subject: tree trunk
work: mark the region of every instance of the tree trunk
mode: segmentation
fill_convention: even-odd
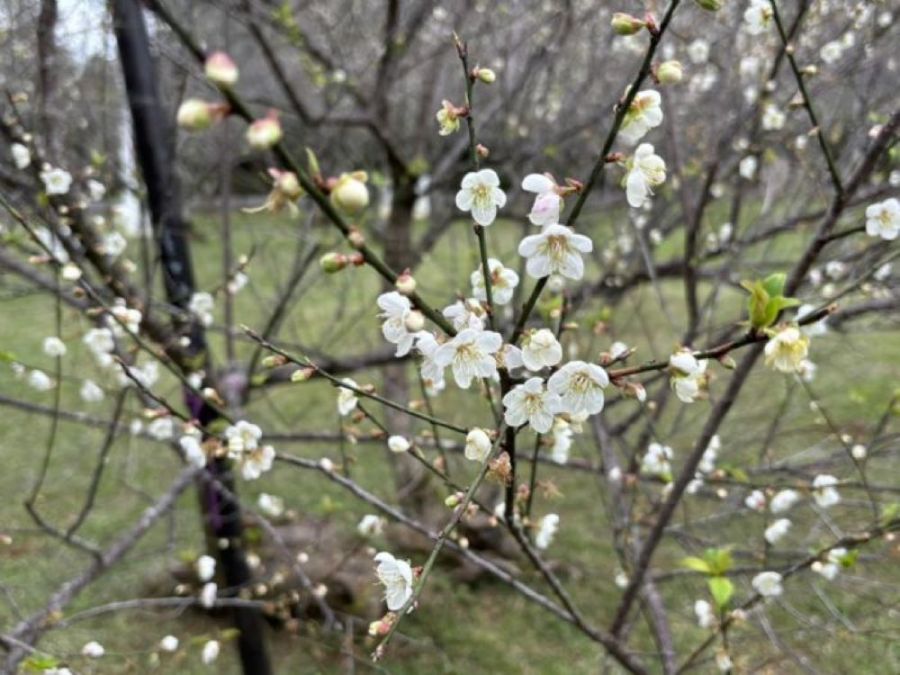
[[[158,246],[168,302],[182,309],[186,308],[195,289],[186,224],[182,216],[174,165],[170,131],[166,123],[150,52],[148,35],[138,0],[116,0],[112,3],[116,35],[133,123],[137,158],[146,184],[154,237]],[[208,465],[207,472],[214,481],[201,481],[198,486],[204,525],[213,555],[219,559],[220,570],[226,586],[236,592],[253,582],[243,547],[243,529],[240,505],[236,499],[233,478],[228,460],[216,460]],[[264,637],[262,615],[257,609],[237,608],[232,611],[239,632],[238,645],[243,671],[247,675],[267,675],[272,672]],[[211,373],[206,341],[202,326],[196,321],[176,321],[174,332],[190,337],[190,362],[206,363],[206,372]],[[192,416],[205,426],[216,420],[216,414],[198,395],[185,390],[185,400]]]

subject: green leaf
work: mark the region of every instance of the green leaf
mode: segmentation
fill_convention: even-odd
[[[705,560],[698,557],[691,556],[682,559],[680,564],[685,568],[706,574],[712,573],[709,565]]]
[[[859,549],[855,549],[850,551],[844,555],[840,559],[840,565],[844,568],[852,568],[856,563],[858,559],[860,553]]]
[[[769,295],[774,298],[783,295],[784,286],[786,281],[786,273],[774,273],[762,281],[762,286]]]
[[[756,328],[761,328],[769,325],[768,321],[767,308],[770,301],[770,297],[760,281],[753,282],[744,281],[740,284],[751,294],[748,300],[748,314],[752,326]]]
[[[0,350],[0,362],[9,363],[16,361],[15,356],[13,352]]]
[[[711,574],[717,576],[723,575],[731,569],[733,562],[730,550],[727,548],[709,549],[705,552],[704,557],[710,569]]]
[[[47,670],[55,668],[59,665],[59,661],[55,658],[49,655],[36,653],[32,655],[24,662],[23,667],[26,672],[36,672],[41,673]]]
[[[734,587],[732,582],[728,579],[724,577],[713,577],[708,580],[709,589],[716,604],[719,609],[724,609],[728,604],[734,592]]]

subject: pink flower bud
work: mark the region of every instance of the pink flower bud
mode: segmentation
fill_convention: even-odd
[[[629,36],[636,34],[646,26],[645,22],[629,14],[620,12],[613,15],[611,23],[613,29],[618,35]]]
[[[283,138],[283,133],[277,111],[270,110],[266,117],[255,121],[248,127],[246,134],[247,142],[253,149],[260,150],[266,150],[277,144]]]
[[[206,77],[215,84],[221,87],[230,87],[237,83],[239,72],[235,63],[226,53],[219,51],[208,56],[205,63],[204,69]]]
[[[345,268],[350,261],[346,255],[335,252],[328,252],[320,258],[320,266],[326,273],[333,274]]]
[[[400,293],[404,295],[410,295],[416,291],[416,281],[408,269],[398,276],[395,282],[395,286]]]

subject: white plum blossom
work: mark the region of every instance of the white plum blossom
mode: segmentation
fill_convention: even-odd
[[[784,489],[775,494],[770,501],[770,509],[773,514],[777,514],[786,512],[796,503],[800,500],[800,494],[796,491],[792,489]]]
[[[257,505],[261,511],[270,516],[276,518],[281,516],[284,512],[285,508],[283,498],[265,493],[261,493],[258,497],[257,501]]]
[[[720,672],[730,672],[734,666],[733,662],[727,651],[721,649],[716,652],[715,657],[716,666]]]
[[[28,372],[26,379],[27,385],[39,392],[48,391],[54,387],[54,382],[47,374],[40,370],[35,369]]]
[[[743,16],[745,29],[749,35],[759,35],[767,31],[773,19],[773,12],[768,0],[751,0],[749,6],[745,11]]]
[[[127,366],[122,363],[121,368],[118,374],[118,379],[120,386],[127,387],[132,386],[133,383],[132,378],[145,388],[150,388],[155,384],[159,377],[158,363],[155,361],[148,361],[142,366],[135,365]]]
[[[542,226],[559,222],[559,218],[563,205],[563,201],[558,191],[558,186],[548,174],[529,174],[523,179],[522,186],[523,190],[536,194],[534,203],[529,214],[529,219],[533,225]]]
[[[365,514],[357,526],[357,532],[364,537],[369,537],[381,535],[386,522],[384,518],[374,514]]]
[[[258,448],[260,440],[262,436],[262,431],[260,427],[245,420],[241,420],[233,425],[231,425],[225,429],[224,436],[227,444],[229,457],[233,459],[239,459],[243,453],[252,451]]]
[[[43,351],[45,355],[52,358],[56,358],[64,356],[66,354],[67,350],[65,343],[59,338],[55,336],[51,336],[44,339],[42,346]]]
[[[605,400],[603,390],[609,383],[609,377],[605,370],[597,365],[583,361],[575,361],[567,362],[548,379],[548,390],[560,397],[560,411],[575,415],[582,414],[591,415],[599,413],[603,408]]]
[[[628,170],[624,182],[627,200],[630,206],[638,208],[648,202],[653,193],[653,188],[657,187],[665,181],[666,175],[666,168],[664,160],[654,153],[654,147],[647,143],[642,143],[637,148],[633,156],[627,163]]]
[[[860,461],[865,460],[868,454],[866,446],[861,444],[854,444],[851,448],[851,455],[855,460]]]
[[[812,496],[820,508],[828,508],[839,503],[841,499],[840,495],[835,487],[838,483],[838,479],[831,475],[825,474],[820,474],[815,477],[812,484]]]
[[[753,491],[745,498],[744,503],[746,507],[754,511],[761,512],[765,510],[766,506],[766,495],[759,489]]]
[[[465,457],[471,461],[484,462],[490,454],[492,447],[492,443],[490,437],[486,431],[480,428],[476,427],[467,432],[464,453]]]
[[[122,234],[116,231],[112,231],[103,236],[102,243],[102,249],[105,254],[113,258],[117,258],[126,250],[128,242]]]
[[[812,337],[824,335],[829,331],[826,323],[827,317],[813,323],[804,325],[800,327],[801,331],[808,336]],[[803,304],[798,307],[797,312],[797,316],[798,320],[802,320],[808,315],[815,311],[816,307],[810,304]]]
[[[198,598],[201,606],[208,609],[214,607],[217,597],[218,588],[217,584],[213,582],[210,582],[203,585]]]
[[[763,130],[779,130],[783,128],[786,120],[785,114],[773,104],[770,104],[765,107],[761,122]]]
[[[573,280],[580,280],[584,273],[584,265],[581,254],[591,252],[594,245],[589,237],[576,233],[568,227],[558,224],[552,224],[543,228],[541,233],[523,238],[518,249],[520,255],[527,258],[526,270],[531,277],[540,279],[556,273]]]
[[[555,414],[561,411],[561,401],[559,396],[545,388],[543,380],[537,377],[532,377],[522,384],[516,386],[503,397],[502,402],[505,408],[504,420],[511,426],[517,427],[527,422],[537,433],[546,433],[552,428]]]
[[[499,187],[500,183],[499,178],[495,171],[491,169],[483,169],[479,171],[467,173],[462,180],[461,187],[456,196],[456,207],[463,211],[470,211],[475,222],[484,227],[491,225],[495,221],[497,209],[506,205],[506,195]]]
[[[488,258],[488,265],[492,289],[492,300],[495,305],[505,305],[511,301],[515,289],[519,282],[519,276],[514,270],[504,267],[501,261],[493,258]],[[470,280],[474,297],[479,300],[487,301],[483,270],[479,268],[471,273]]]
[[[201,659],[204,665],[211,665],[218,657],[220,652],[220,643],[215,640],[210,640],[205,643],[201,652]]]
[[[47,195],[64,195],[68,193],[72,183],[72,177],[70,173],[62,169],[50,167],[40,172],[40,178],[44,185],[44,189]]]
[[[838,40],[834,40],[823,45],[819,52],[820,57],[824,63],[830,65],[836,63],[842,57],[844,50],[844,45]]]
[[[83,344],[87,346],[93,356],[100,366],[105,367],[112,363],[112,359],[110,355],[115,349],[115,343],[112,331],[108,328],[92,328],[86,332],[82,339]]]
[[[700,599],[695,601],[694,606],[694,611],[699,627],[706,629],[713,627],[716,623],[716,617],[711,604],[704,600]]]
[[[339,387],[337,399],[337,408],[340,416],[345,417],[356,408],[358,403],[358,399],[354,390],[343,387]],[[341,382],[350,387],[358,388],[357,383],[349,378],[344,378]]]
[[[689,403],[694,402],[700,394],[706,376],[707,360],[698,360],[690,349],[682,348],[674,353],[670,358],[669,363],[671,370],[671,383],[677,396],[682,402]]]
[[[105,655],[105,649],[98,641],[90,641],[83,646],[81,650],[81,653],[84,657],[98,659]]]
[[[704,63],[708,60],[709,54],[709,43],[705,40],[701,38],[697,38],[688,45],[687,52],[690,59],[693,63],[699,65]]]
[[[175,425],[172,417],[168,416],[158,417],[149,423],[147,427],[147,433],[156,440],[161,441],[167,441],[174,437],[175,429]]]
[[[473,298],[463,300],[459,300],[453,304],[446,307],[442,310],[443,316],[448,319],[456,330],[463,330],[467,328],[479,330],[483,329],[486,315],[485,311],[478,299]]]
[[[413,594],[413,576],[411,567],[408,561],[399,560],[387,552],[380,552],[375,555],[374,559],[377,564],[376,575],[385,588],[385,600],[389,611],[399,611]]]
[[[140,324],[143,318],[140,310],[127,307],[125,301],[119,298],[110,310],[109,326],[115,333],[120,334],[123,326],[125,330],[134,334],[138,333]]]
[[[774,545],[787,534],[792,524],[790,520],[786,518],[781,518],[776,520],[767,527],[764,533],[764,538],[769,544]]]
[[[213,578],[216,568],[216,559],[208,555],[200,555],[195,562],[195,569],[198,579],[202,582],[207,582]]]
[[[551,448],[551,459],[558,464],[567,464],[572,443],[573,430],[571,425],[561,417],[557,417],[554,422],[552,432],[553,444]]]
[[[751,583],[755,591],[764,597],[775,597],[782,594],[782,575],[773,571],[764,571],[754,576]]]
[[[261,474],[270,470],[276,455],[274,448],[270,445],[264,445],[245,452],[240,459],[240,465],[241,475],[244,480],[255,480],[259,478]]]
[[[546,515],[540,520],[534,541],[535,545],[538,549],[545,550],[550,546],[558,530],[560,518],[556,513],[551,513]]]
[[[657,476],[668,480],[671,475],[671,468],[670,461],[674,454],[672,448],[655,442],[649,444],[647,451],[644,455],[641,462],[641,473],[650,476]]]
[[[203,468],[206,464],[207,458],[200,441],[195,435],[188,434],[179,438],[179,445],[183,451],[185,460],[188,464],[197,468]]]
[[[830,550],[827,555],[825,561],[815,561],[811,566],[811,570],[829,580],[834,580],[837,576],[841,567],[843,558],[847,555],[847,548],[838,547]]]
[[[102,200],[106,193],[106,186],[98,180],[91,179],[87,181],[87,186],[90,199],[94,202],[98,202]]]
[[[754,178],[757,168],[758,163],[756,157],[752,155],[748,155],[741,160],[739,164],[739,173],[741,177],[747,180],[751,180]]]
[[[403,435],[392,435],[387,439],[387,444],[390,451],[398,454],[407,452],[411,447],[410,443]]]
[[[633,144],[640,140],[649,130],[658,126],[662,123],[663,117],[660,94],[654,90],[646,90],[637,93],[624,117],[619,130],[619,137],[626,143]]]
[[[869,206],[865,210],[866,222],[866,231],[869,236],[880,237],[885,240],[894,241],[900,234],[900,201],[896,198],[891,198]]]
[[[179,644],[179,640],[176,636],[172,635],[167,635],[160,640],[159,644],[160,650],[167,652],[175,652],[178,648]]]
[[[214,298],[209,292],[198,292],[191,295],[187,309],[203,326],[208,326],[212,325],[214,318],[213,314],[214,308]]]
[[[444,374],[444,367],[439,366],[433,359],[440,345],[432,334],[423,331],[417,334],[415,346],[422,356],[422,360],[420,370],[421,375],[429,395],[435,395],[444,389],[445,385]]]
[[[610,347],[608,352],[610,356],[613,360],[617,360],[624,357],[628,353],[629,349],[628,345],[620,341],[615,341]]]
[[[780,329],[765,345],[765,364],[785,373],[797,373],[808,353],[809,337],[802,332],[795,326],[787,326]]]
[[[14,163],[17,169],[23,170],[31,164],[31,155],[29,149],[24,145],[17,143],[13,143],[10,148]]]
[[[82,384],[79,391],[79,395],[82,400],[88,403],[94,403],[102,401],[104,398],[104,392],[102,388],[93,381],[87,378]]]
[[[543,368],[553,366],[559,363],[562,358],[562,347],[551,330],[544,328],[526,333],[523,337],[521,355],[524,366],[532,371],[539,371]]]
[[[464,389],[468,389],[474,377],[494,377],[497,372],[496,360],[493,355],[500,350],[503,341],[500,334],[492,331],[481,331],[468,328],[461,331],[450,341],[438,347],[434,356],[434,361],[437,366],[443,368],[450,366],[458,386]]]
[[[406,321],[412,310],[412,305],[407,297],[396,291],[392,291],[381,295],[377,298],[377,305],[382,311],[378,316],[384,320],[382,327],[382,334],[387,341],[397,346],[396,353],[398,357],[408,354],[415,340],[415,334],[407,329]]]

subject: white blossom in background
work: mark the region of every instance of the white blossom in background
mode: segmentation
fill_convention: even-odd
[[[72,177],[70,173],[62,169],[50,167],[40,172],[40,178],[44,186],[44,189],[47,195],[64,195],[68,193],[72,183]]]
[[[865,445],[859,444],[854,444],[851,448],[851,456],[858,461],[866,460],[867,455],[867,449]]]
[[[382,311],[378,317],[383,319],[382,334],[387,341],[397,346],[396,357],[405,356],[411,349],[416,336],[407,328],[406,321],[412,310],[412,305],[408,298],[395,290],[381,295],[377,298],[377,305]]]
[[[86,332],[82,339],[82,343],[88,348],[94,358],[101,367],[105,367],[111,365],[112,359],[110,355],[115,349],[115,343],[112,331],[108,328],[92,328]]]
[[[628,161],[627,166],[628,171],[625,177],[626,198],[630,206],[638,208],[649,202],[653,194],[653,189],[664,183],[666,176],[666,166],[664,160],[654,153],[654,147],[648,143],[642,143],[637,148],[632,158]]]
[[[259,442],[262,437],[262,431],[260,427],[245,420],[241,420],[236,423],[226,428],[224,434],[228,449],[229,456],[233,459],[239,459],[243,453],[254,450],[259,446]]]
[[[775,494],[770,501],[770,509],[773,514],[779,514],[787,511],[800,500],[800,494],[796,491],[792,489],[784,489]]]
[[[143,316],[140,310],[128,307],[123,299],[119,298],[110,310],[109,327],[117,334],[121,333],[123,324],[126,331],[134,334],[138,333]]]
[[[540,520],[534,541],[535,545],[538,549],[545,550],[550,546],[558,530],[560,518],[557,514],[553,513],[546,515]]]
[[[844,47],[840,41],[835,40],[829,42],[822,46],[819,52],[819,55],[823,62],[829,65],[833,64],[840,60],[843,55]]]
[[[195,569],[198,579],[202,582],[208,582],[213,578],[216,568],[216,559],[206,554],[199,556],[195,562]]]
[[[195,435],[184,435],[179,438],[179,445],[183,451],[185,460],[188,464],[197,468],[203,468],[206,464],[207,458],[200,441]]]
[[[539,226],[543,226],[559,222],[559,217],[563,207],[563,201],[558,192],[558,186],[548,174],[529,174],[522,180],[522,189],[536,195],[535,200],[529,214],[529,219],[532,224]]]
[[[174,437],[175,427],[172,417],[168,416],[163,417],[159,417],[150,422],[147,427],[147,432],[153,439],[160,441],[167,441]]]
[[[687,50],[688,56],[693,63],[699,65],[706,63],[709,56],[709,43],[705,40],[701,38],[697,38],[688,45]]]
[[[560,411],[575,415],[582,414],[591,415],[599,413],[603,408],[605,400],[603,390],[609,383],[609,377],[605,370],[598,365],[582,361],[572,361],[565,364],[548,379],[548,390],[560,398]]]
[[[571,425],[561,417],[555,418],[552,430],[552,436],[553,444],[551,448],[551,459],[558,464],[565,464],[568,462],[570,451],[573,441],[573,430]]]
[[[728,652],[722,649],[718,649],[715,655],[715,660],[718,670],[725,673],[730,672],[734,666],[733,662]]]
[[[205,643],[202,649],[201,656],[202,662],[206,665],[210,665],[218,658],[220,651],[220,645],[218,641],[210,640]]]
[[[614,577],[614,583],[618,588],[623,589],[627,587],[630,581],[628,575],[622,570],[618,570]]]
[[[69,256],[63,244],[57,236],[47,228],[42,226],[37,226],[34,230],[37,237],[44,247],[48,249],[56,260],[65,263],[69,263]]]
[[[64,343],[61,339],[55,336],[51,336],[44,339],[42,346],[43,352],[46,356],[53,358],[61,357],[65,355],[67,351],[66,345]]]
[[[270,470],[274,461],[276,454],[274,448],[270,445],[264,445],[246,452],[241,456],[240,463],[241,476],[245,480],[256,480],[264,473]]]
[[[123,363],[117,374],[119,385],[123,387],[128,387],[133,385],[132,378],[145,388],[152,388],[159,378],[158,362],[154,361],[148,361],[143,366],[133,365],[128,366]]]
[[[82,655],[88,658],[98,659],[104,656],[105,652],[105,648],[97,641],[90,641],[83,646],[81,650]]]
[[[104,398],[104,393],[103,389],[90,379],[86,379],[82,384],[79,391],[79,395],[82,400],[88,403],[94,403],[102,401]]]
[[[104,235],[102,239],[102,251],[107,255],[116,258],[123,254],[127,247],[127,240],[121,233],[114,231]]]
[[[387,439],[387,444],[390,451],[398,454],[407,452],[411,447],[410,443],[403,435],[392,435]]]
[[[28,372],[26,379],[26,383],[33,389],[40,392],[48,391],[54,387],[54,382],[47,374],[40,370],[35,369]]]
[[[785,114],[773,104],[770,104],[765,107],[761,122],[763,130],[779,130],[783,128],[786,120]]]
[[[745,11],[743,16],[744,20],[744,29],[751,35],[760,35],[768,30],[773,20],[773,12],[768,0],[750,0],[750,5]]]
[[[817,504],[822,508],[828,508],[837,504],[841,501],[840,495],[835,486],[838,485],[838,479],[832,475],[824,474],[820,474],[815,477],[812,484],[812,495]]]
[[[442,310],[443,316],[450,321],[456,330],[463,330],[468,328],[478,330],[483,330],[486,315],[485,311],[478,299],[473,298],[462,300],[458,300],[453,304],[446,307]]]
[[[513,269],[507,268],[498,259],[488,258],[488,265],[492,289],[492,300],[495,305],[505,305],[511,301],[515,289],[519,282],[519,276]],[[474,297],[481,301],[487,301],[483,270],[479,268],[471,273],[470,280]]]
[[[262,512],[271,517],[279,517],[284,513],[285,507],[283,499],[277,496],[265,493],[261,493],[257,499],[257,505]]]
[[[547,390],[542,379],[537,377],[533,377],[516,386],[501,399],[505,409],[504,419],[511,427],[519,427],[527,422],[537,433],[547,433],[552,427],[555,414],[561,411],[561,401],[558,395]]]
[[[766,365],[770,366],[781,372],[788,373],[797,373],[801,364],[808,354],[809,337],[802,332],[795,326],[787,326],[780,329],[765,345],[765,359]]]
[[[379,580],[385,588],[385,600],[389,611],[399,611],[413,594],[413,578],[411,566],[408,561],[400,560],[387,552],[380,552],[375,555],[374,559],[377,564],[376,569],[376,574]]]
[[[704,600],[700,599],[695,601],[694,606],[694,612],[697,619],[698,626],[701,628],[706,629],[710,628],[716,625],[717,620],[711,604]]]
[[[87,186],[89,197],[92,202],[100,202],[104,197],[106,193],[106,188],[104,184],[97,180],[93,179],[89,179],[87,182]]]
[[[892,241],[900,235],[900,201],[896,198],[890,198],[881,202],[868,206],[865,211],[866,221],[866,231],[869,236],[880,237],[885,240]]]
[[[784,537],[788,532],[792,524],[790,520],[786,518],[781,518],[776,520],[765,529],[764,537],[769,544],[774,545]]]
[[[476,427],[467,432],[464,453],[465,457],[471,461],[484,462],[490,454],[492,447],[492,443],[490,437],[486,431],[480,428]]]
[[[357,407],[358,401],[356,394],[353,390],[343,387],[339,387],[337,398],[337,408],[340,416],[344,417],[351,413]],[[350,387],[359,388],[356,382],[349,378],[345,378],[340,381]]]
[[[461,211],[470,212],[474,221],[484,227],[491,225],[496,218],[497,209],[506,205],[506,195],[499,187],[500,183],[499,178],[495,171],[491,169],[483,169],[479,171],[467,173],[462,180],[461,187],[456,196],[455,204]]]
[[[218,589],[217,584],[213,582],[208,582],[202,587],[199,596],[199,602],[201,606],[208,609],[214,607],[216,602]]]
[[[562,360],[562,347],[551,330],[544,328],[538,330],[527,332],[523,337],[521,351],[522,360],[525,367],[532,371],[539,371],[545,367],[555,366]]]
[[[764,571],[753,577],[751,584],[756,592],[765,597],[775,597],[782,594],[782,575],[773,571]]]
[[[682,348],[674,353],[670,358],[669,363],[671,370],[671,383],[676,395],[682,402],[691,403],[695,401],[700,394],[706,376],[707,360],[698,360],[690,349]]]
[[[759,489],[753,491],[745,498],[744,503],[746,507],[754,511],[761,512],[765,510],[766,506],[766,495]]]
[[[661,107],[661,96],[656,90],[646,90],[637,93],[628,110],[625,114],[619,130],[619,137],[628,144],[636,143],[651,129],[660,125],[663,120],[663,113]]]
[[[828,330],[826,322],[828,317],[826,317],[818,321],[800,327],[801,331],[809,337],[814,337],[826,334]],[[816,306],[809,304],[803,304],[798,307],[797,312],[797,321],[801,320],[816,310]]]
[[[382,534],[386,522],[384,518],[374,514],[365,514],[357,526],[357,530],[360,535],[367,537],[377,536]]]
[[[673,452],[672,448],[656,442],[649,443],[647,451],[642,458],[640,470],[642,474],[667,478],[671,476],[671,466],[670,461],[673,457]]]
[[[615,341],[610,347],[608,352],[610,356],[613,360],[617,360],[625,356],[629,350],[628,345],[620,341]]]
[[[455,380],[459,387],[466,389],[471,385],[472,378],[480,377],[494,377],[497,372],[496,360],[493,355],[502,347],[502,338],[500,334],[492,331],[480,331],[473,329],[463,329],[451,341],[439,346],[434,355],[434,361],[441,369],[450,366]]]
[[[752,180],[756,174],[757,166],[757,161],[756,157],[752,155],[748,155],[741,160],[739,164],[739,173],[741,177],[747,180]]]
[[[214,318],[213,314],[215,304],[213,296],[207,292],[198,292],[191,295],[188,305],[188,311],[204,326],[208,326],[212,325]]]
[[[24,145],[17,143],[13,143],[10,148],[12,157],[15,165],[18,170],[23,170],[31,164],[31,155],[29,149]]]
[[[175,652],[178,648],[179,644],[179,640],[176,636],[172,635],[167,635],[160,640],[159,644],[160,650],[167,652]]]
[[[834,580],[837,576],[840,570],[842,564],[842,560],[847,553],[847,549],[839,547],[830,550],[827,555],[825,561],[815,561],[811,566],[811,570],[829,580]]]
[[[523,238],[518,248],[519,255],[527,258],[526,271],[532,278],[539,279],[555,273],[573,280],[580,280],[584,273],[584,265],[581,254],[592,251],[594,243],[586,236],[576,233],[568,227],[557,224],[552,224],[543,228],[541,233]]]

